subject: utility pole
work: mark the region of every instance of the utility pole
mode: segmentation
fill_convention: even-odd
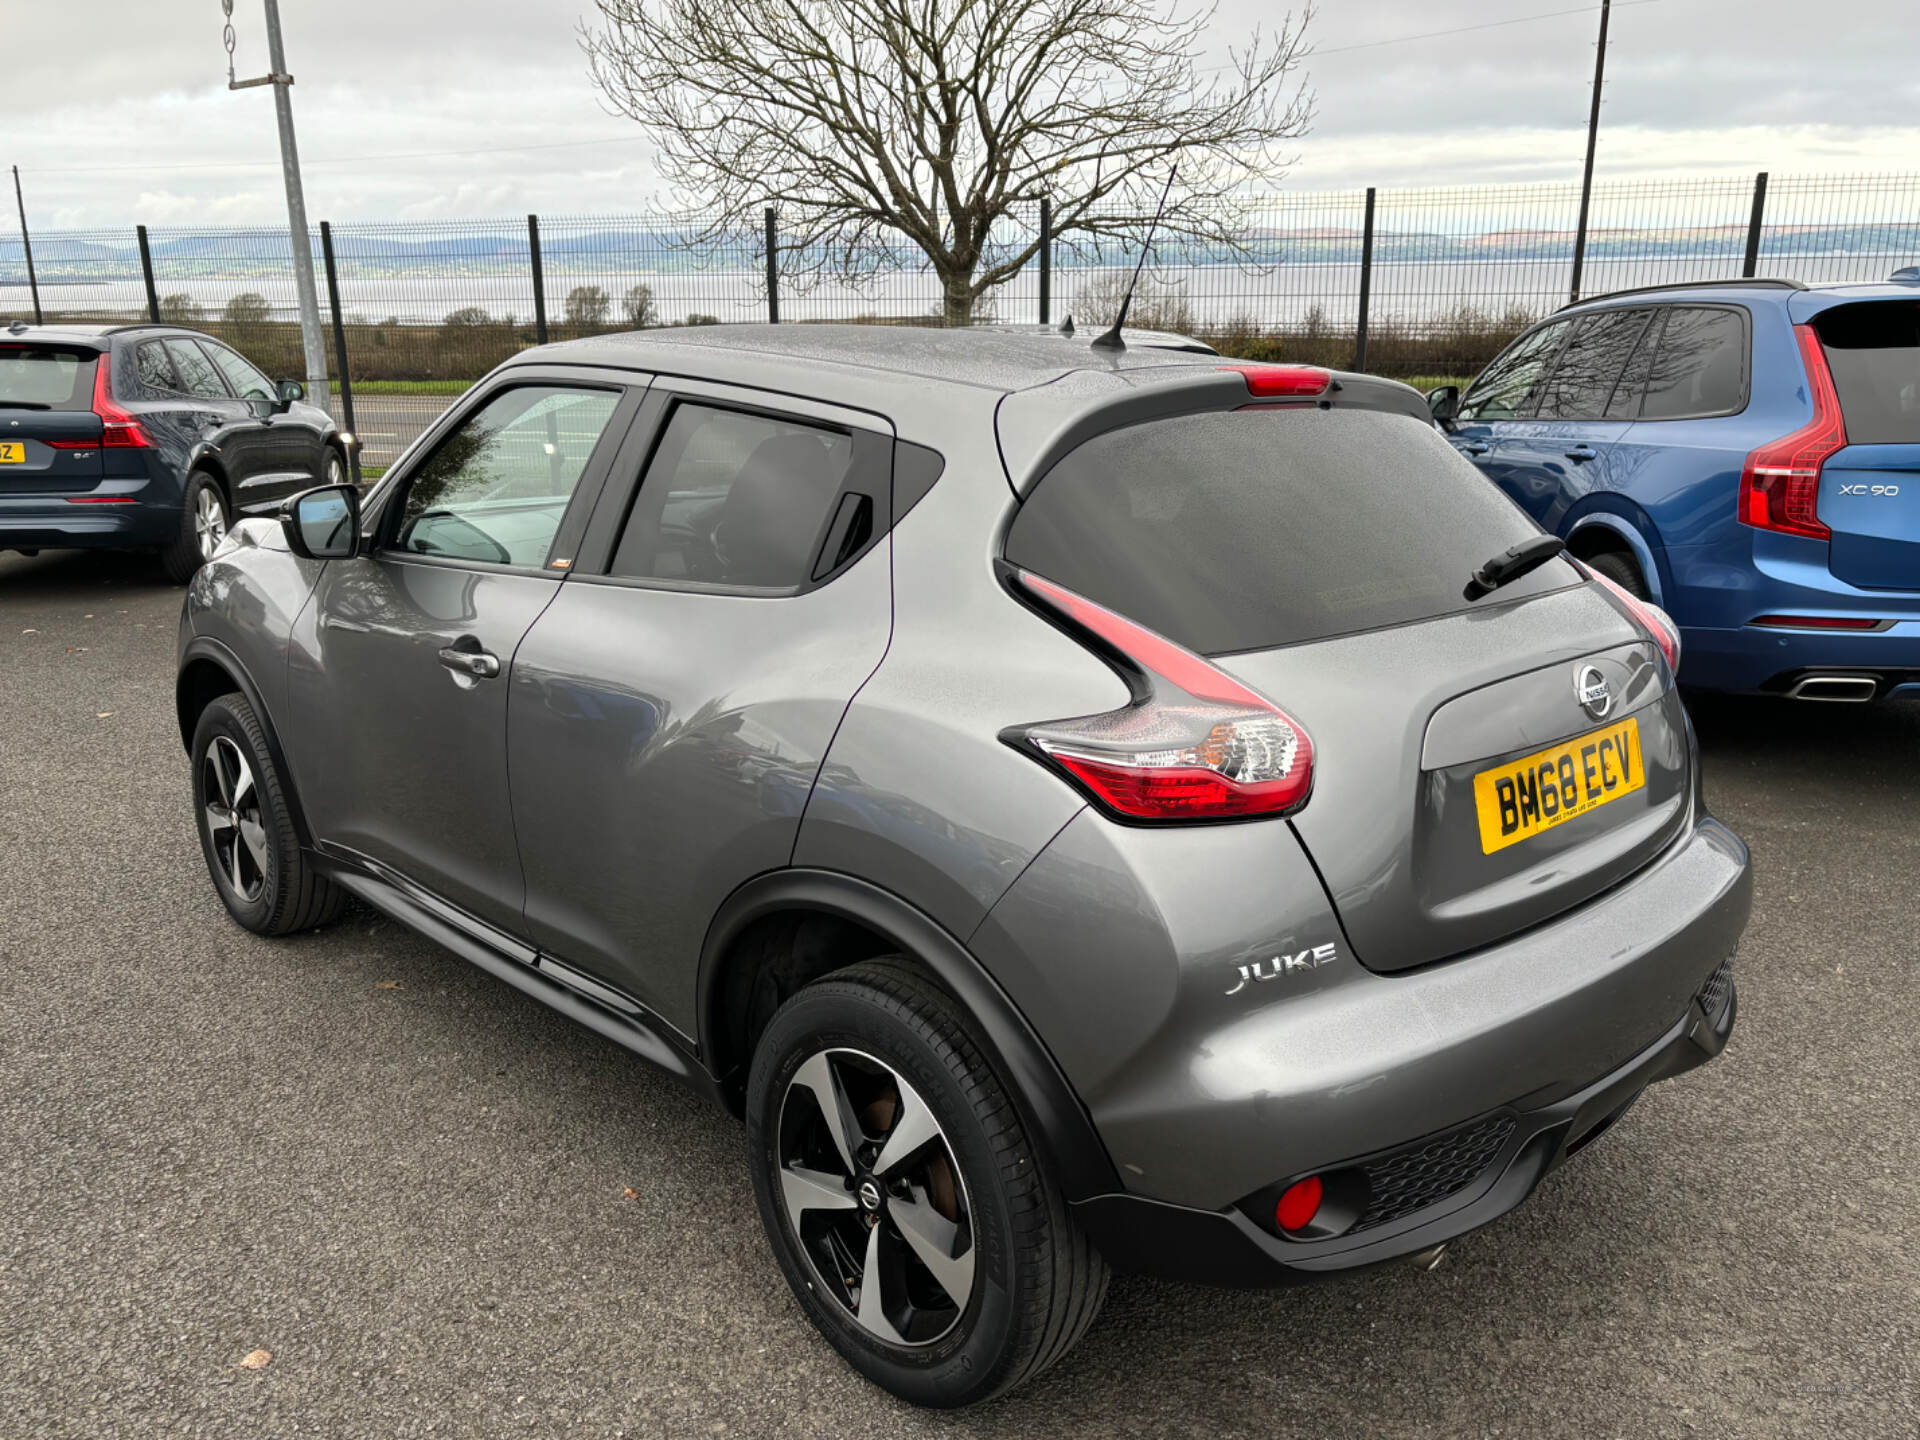
[[[1602,0],[1587,142],[1571,276],[1570,302],[1577,302],[1580,294],[1590,209],[1591,190],[1601,104],[1611,0]]]
[[[287,198],[290,235],[309,399],[324,408],[328,398],[328,374],[312,253],[297,152],[289,92],[293,79],[286,66],[277,0],[263,0],[271,69],[269,75],[239,82],[232,67],[235,37],[231,21],[233,0],[221,0],[228,20],[223,37],[229,56],[229,90],[268,85],[273,87]]]
[[[36,326],[45,323],[38,288],[18,166],[14,165],[12,169],[17,205],[19,214],[22,244]]]

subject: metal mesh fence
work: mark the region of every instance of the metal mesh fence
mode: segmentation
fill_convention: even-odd
[[[706,216],[567,215],[493,220],[343,224],[331,230],[349,374],[360,395],[368,464],[379,466],[464,385],[539,338],[566,339],[611,329],[766,320],[768,312],[764,227],[712,233]],[[1471,376],[1524,326],[1570,299],[1579,190],[1575,184],[1378,190],[1368,280],[1366,368],[1406,378]],[[1920,260],[1920,174],[1771,178],[1758,235],[1750,234],[1756,182],[1742,178],[1600,183],[1594,187],[1579,293],[1737,276],[1757,239],[1757,273],[1815,282],[1873,280]],[[1246,197],[1211,214],[1212,240],[1165,232],[1154,245],[1129,323],[1201,335],[1236,356],[1352,365],[1361,310],[1366,191]],[[302,373],[291,251],[285,228],[150,230],[151,294],[134,227],[33,233],[34,276],[48,321],[164,319],[213,331],[277,376]],[[781,238],[778,304],[782,322],[946,323],[941,281],[905,241],[863,246],[850,275],[824,250],[795,250]],[[1109,322],[1138,255],[1131,239],[1069,231],[1053,237],[1049,316],[1085,327]],[[994,224],[983,266],[1033,255],[973,308],[972,323],[1033,323],[1041,319],[1040,208],[1026,204]],[[0,322],[34,315],[21,237],[0,232]],[[318,231],[312,236],[324,310],[327,301]]]

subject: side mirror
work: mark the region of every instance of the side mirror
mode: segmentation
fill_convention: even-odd
[[[283,412],[296,402],[305,401],[307,394],[304,385],[298,380],[289,379],[278,382],[276,412]]]
[[[1432,419],[1444,430],[1451,432],[1457,419],[1460,405],[1460,391],[1458,386],[1450,385],[1434,389],[1427,394],[1427,401]]]
[[[290,549],[303,558],[318,560],[353,558],[359,552],[360,510],[358,489],[351,485],[335,485],[308,490],[286,501],[280,511],[281,524]]]

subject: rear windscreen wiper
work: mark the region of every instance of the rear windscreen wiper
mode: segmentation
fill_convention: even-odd
[[[1557,537],[1543,534],[1529,539],[1488,560],[1472,575],[1463,592],[1465,600],[1474,601],[1531,572],[1561,554],[1565,548],[1563,541]]]
[[[44,403],[0,399],[0,408],[11,409],[24,409],[42,411],[51,410],[51,405]]]

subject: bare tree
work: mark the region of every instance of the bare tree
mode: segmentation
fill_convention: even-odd
[[[604,24],[583,36],[592,76],[610,105],[640,123],[660,147],[664,171],[688,201],[718,207],[700,238],[714,243],[747,229],[763,205],[781,209],[786,273],[831,271],[856,282],[903,249],[918,248],[941,282],[945,320],[966,324],[980,295],[1011,278],[1035,253],[1038,238],[990,243],[990,231],[1012,208],[1050,195],[1059,237],[1140,236],[1169,165],[1177,161],[1180,181],[1159,234],[1245,251],[1223,199],[1252,178],[1273,179],[1286,168],[1285,145],[1308,129],[1313,97],[1293,75],[1304,58],[1308,9],[1265,38],[1256,30],[1219,70],[1204,66],[1216,9],[1201,0],[878,0],[596,0]]]

